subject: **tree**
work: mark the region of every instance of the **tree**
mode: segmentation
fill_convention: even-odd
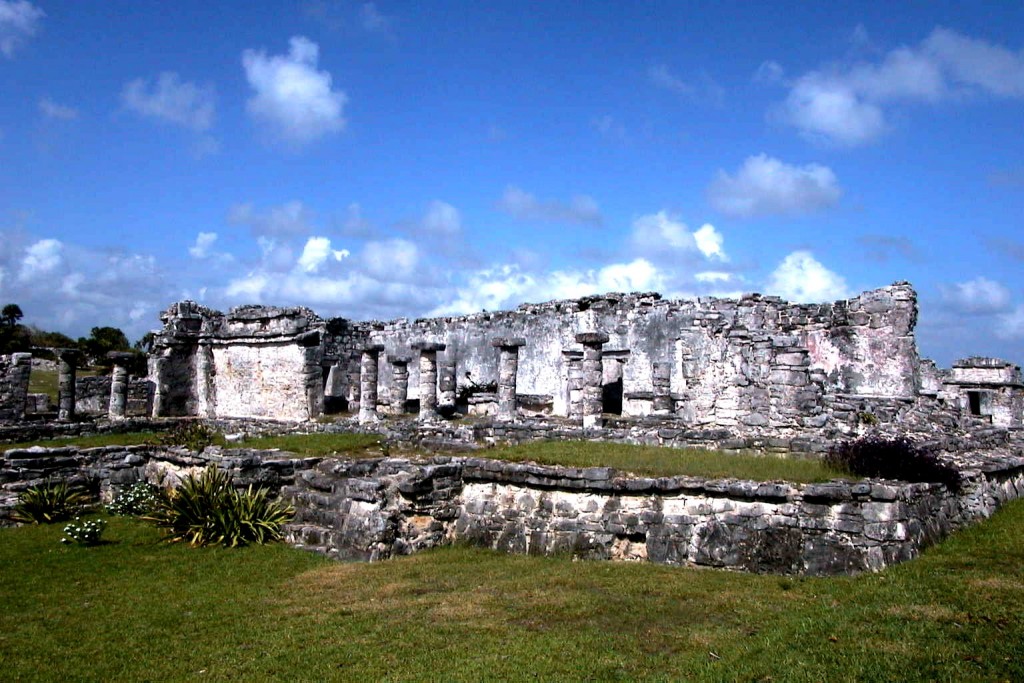
[[[150,331],[143,335],[140,339],[135,342],[134,349],[144,353],[151,353],[156,336],[156,332]]]
[[[6,304],[0,312],[0,320],[2,320],[3,324],[10,328],[14,328],[17,323],[23,318],[23,312],[17,304],[13,303]]]
[[[90,338],[79,338],[78,346],[94,361],[105,361],[106,354],[111,351],[130,351],[131,347],[125,333],[116,327],[92,327]]]

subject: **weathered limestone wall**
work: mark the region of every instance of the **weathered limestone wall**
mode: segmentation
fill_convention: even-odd
[[[177,449],[141,446],[10,450],[0,460],[0,524],[5,523],[19,491],[52,478],[66,478],[84,485],[92,482],[108,499],[118,487],[144,480],[161,485],[177,485],[186,474],[197,473],[210,464],[234,474],[236,486],[264,485],[295,503],[298,515],[286,530],[292,543],[342,559],[379,560],[457,541],[467,541],[509,552],[546,554],[568,552],[580,557],[731,568],[747,571],[819,575],[872,571],[915,557],[922,549],[963,525],[991,515],[1001,504],[1024,495],[1024,459],[1008,450],[959,457],[966,484],[958,494],[942,486],[869,480],[806,485],[684,477],[650,478],[621,476],[608,468],[558,468],[474,458],[439,457],[420,461],[392,458],[357,460],[296,458],[274,451],[212,449],[200,455]]]
[[[803,426],[806,420],[819,421],[821,396],[838,393],[891,397],[912,397],[917,394],[919,361],[912,332],[916,321],[916,297],[910,285],[900,283],[844,301],[826,304],[793,305],[774,297],[751,295],[738,300],[714,299],[667,301],[654,294],[611,295],[522,306],[515,310],[455,317],[364,324],[365,337],[386,345],[382,357],[410,355],[412,344],[425,339],[446,344],[438,362],[454,363],[459,389],[498,383],[498,354],[491,340],[518,336],[527,342],[519,351],[517,392],[551,404],[554,415],[570,415],[573,352],[583,353],[576,334],[602,331],[611,338],[603,346],[605,385],[622,380],[623,414],[645,415],[653,411],[654,363],[666,366],[673,413],[695,424]],[[419,370],[411,366],[409,396],[418,396]],[[345,349],[339,345],[335,353],[345,356]]]
[[[314,419],[323,412],[323,350],[321,345],[324,322],[308,309],[247,306],[232,309],[227,315],[199,306],[193,302],[181,302],[171,306],[161,317],[165,327],[157,339],[150,360],[150,376],[157,386],[153,410],[155,416],[196,415],[209,418],[228,417],[270,418],[300,421]]]
[[[943,485],[870,481],[799,485],[690,478],[623,478],[607,468],[574,469],[515,464],[477,458],[437,458],[424,464],[395,459],[360,462],[325,460],[282,491],[294,500],[300,513],[289,529],[292,542],[341,559],[379,560],[455,541],[468,541],[508,552],[547,554],[565,552],[592,559],[643,560],[668,564],[725,567],[748,571],[818,575],[874,571],[911,558],[958,527],[991,514],[1001,504],[1024,494],[1024,460],[1011,456],[993,459],[990,453],[984,464],[968,469],[968,480],[961,494],[950,493]]]
[[[109,411],[112,378],[108,375],[77,377],[75,395],[76,399],[75,406],[76,414],[106,415]],[[127,397],[126,414],[133,416],[147,416],[151,414],[153,398],[153,383],[146,379],[133,377],[129,379],[127,387]]]
[[[0,356],[0,420],[19,420],[24,417],[27,407],[28,390],[31,370],[31,354],[25,353],[15,353]]]

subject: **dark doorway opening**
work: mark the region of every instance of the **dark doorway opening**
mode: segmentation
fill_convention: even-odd
[[[602,390],[602,397],[603,413],[621,415],[623,406],[623,381],[621,377],[617,380],[603,385]]]
[[[967,391],[970,414],[977,416],[982,415],[981,410],[981,391]]]

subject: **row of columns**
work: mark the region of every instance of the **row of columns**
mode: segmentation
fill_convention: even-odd
[[[576,334],[576,341],[583,345],[581,414],[584,428],[600,426],[603,407],[602,385],[603,373],[603,345],[609,341],[609,336],[601,331]],[[499,419],[512,419],[517,412],[516,397],[519,349],[527,343],[523,337],[500,337],[492,340],[491,344],[499,350],[499,365],[497,389]],[[437,352],[445,350],[446,344],[438,342],[422,341],[410,345],[419,352],[419,420],[426,421],[436,417],[438,402],[438,377]],[[360,361],[360,380],[359,421],[365,423],[379,420],[377,411],[379,354],[385,349],[381,343],[371,343],[362,349]],[[400,356],[391,359],[393,371],[392,410],[400,413],[408,397],[408,357]],[[451,392],[452,397],[444,397],[450,402],[454,402],[455,387],[441,386],[441,392]],[[454,372],[447,372],[443,375],[449,378],[454,386]]]
[[[58,421],[72,421],[75,416],[77,364],[81,353],[75,349],[56,349],[59,362],[58,377]],[[127,411],[128,375],[128,364],[134,355],[126,352],[111,352],[106,355],[113,363],[111,382],[111,391],[108,412],[108,418],[115,420],[125,419]]]

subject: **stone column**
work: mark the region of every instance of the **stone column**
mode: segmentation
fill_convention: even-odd
[[[601,332],[584,332],[576,335],[576,341],[584,345],[583,367],[582,412],[584,429],[603,426],[602,418],[603,408],[603,362],[602,358],[603,354],[602,346],[609,340],[609,336]]]
[[[454,361],[448,361],[442,360],[438,365],[438,407],[443,410],[454,412],[456,401],[456,366]]]
[[[346,400],[349,412],[356,412],[360,404],[360,384],[359,377],[360,371],[359,366],[359,362],[354,355],[348,359],[346,374],[348,386],[347,384]]]
[[[214,376],[215,366],[212,345],[207,341],[198,343],[195,352],[195,384],[196,412],[197,416],[212,418],[216,416],[216,408]]]
[[[412,348],[420,351],[419,366],[419,418],[422,422],[437,417],[437,352],[446,349],[445,343],[422,341],[412,344]]]
[[[27,408],[27,399],[30,380],[32,354],[25,352],[11,353],[11,368],[10,372],[11,390],[11,411],[14,418],[19,420],[24,418]]]
[[[373,343],[363,347],[360,364],[360,394],[359,423],[376,422],[379,418],[377,413],[378,371],[379,353],[385,349],[382,344]]]
[[[128,363],[134,355],[124,352],[110,352],[106,355],[113,363],[110,399],[109,403],[108,416],[110,420],[122,420],[126,418],[127,408],[128,380]]]
[[[524,338],[495,338],[491,344],[499,349],[499,364],[497,388],[498,398],[498,419],[513,420],[517,411],[516,393],[519,349],[526,343]]]
[[[391,412],[394,414],[404,414],[406,404],[408,397],[408,384],[409,374],[408,365],[411,359],[407,356],[400,356],[390,358],[392,366],[391,405]]]
[[[671,363],[667,362],[654,362],[652,365],[652,380],[653,396],[652,413],[658,415],[664,415],[673,413],[674,403],[671,397],[670,387],[671,379]]]
[[[56,349],[59,360],[58,414],[58,421],[69,421],[73,419],[75,414],[75,403],[76,397],[75,393],[76,371],[79,352],[74,349]]]

